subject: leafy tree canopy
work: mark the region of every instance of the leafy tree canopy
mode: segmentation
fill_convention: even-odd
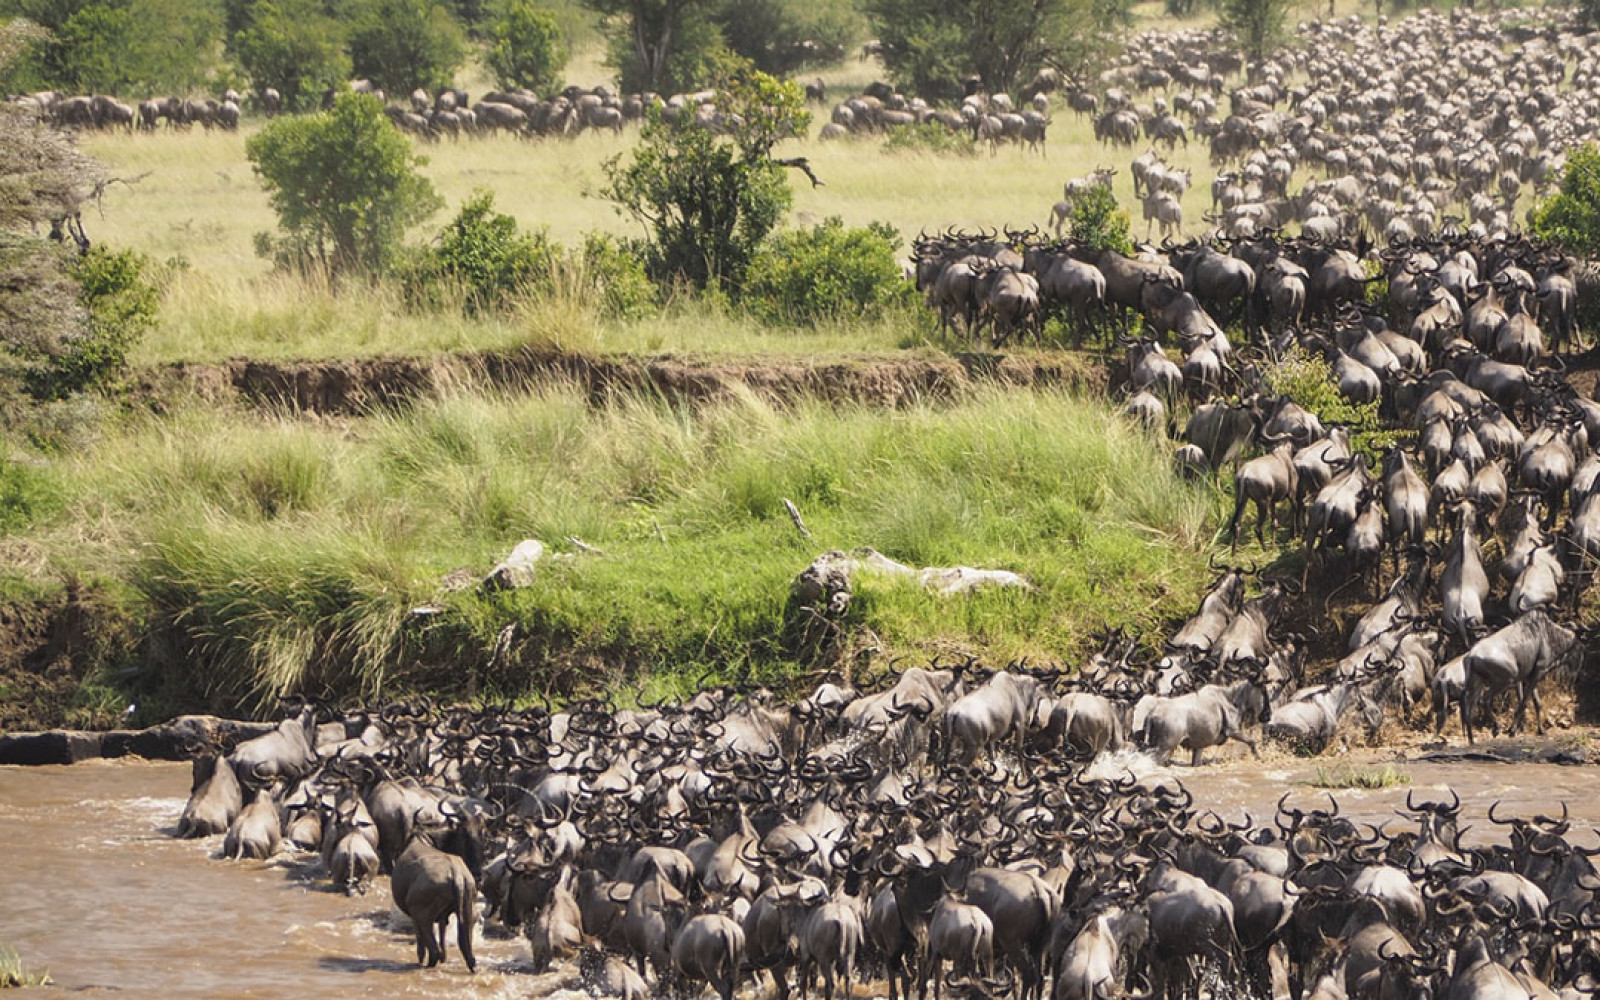
[[[1037,70],[1048,65],[1071,75],[1085,74],[1112,51],[1114,32],[1131,18],[1129,0],[1034,0],[1023,4],[1012,0],[863,0],[862,7],[882,45],[882,57],[893,81],[903,89],[930,99],[951,99],[961,96],[963,78],[975,75],[989,92],[1008,92],[1027,82]]]
[[[606,163],[607,195],[625,213],[640,221],[650,233],[645,255],[647,269],[658,282],[684,281],[698,288],[721,284],[737,290],[759,244],[780,220],[791,198],[784,166],[771,159],[772,148],[783,138],[804,133],[810,121],[798,86],[748,69],[726,80],[718,95],[719,108],[738,124],[722,135],[693,123],[675,124],[653,114],[626,163],[619,154]]]
[[[1536,206],[1530,214],[1531,229],[1538,235],[1560,245],[1570,252],[1592,259],[1600,256],[1600,149],[1591,144],[1573,150],[1569,153],[1559,193]]]
[[[283,240],[257,239],[260,246],[283,262],[322,266],[337,272],[382,272],[397,255],[407,229],[425,220],[443,204],[429,181],[416,170],[427,161],[413,153],[409,142],[387,119],[379,102],[366,95],[341,93],[330,112],[278,119],[247,141],[246,152],[268,192],[285,234]]]
[[[486,63],[494,74],[497,85],[502,88],[525,87],[540,94],[559,89],[561,72],[568,58],[568,47],[560,27],[553,14],[530,0],[502,0],[488,26],[488,44],[485,54]]]
[[[354,74],[367,79],[394,96],[402,96],[419,87],[430,92],[452,84],[454,74],[466,61],[465,35],[448,7],[437,0],[368,0],[357,10],[349,38],[349,53]]]
[[[292,111],[315,109],[325,89],[341,86],[349,77],[351,69],[339,23],[328,16],[319,0],[262,0],[254,6],[248,27],[235,34],[232,45],[236,58],[258,92],[270,87],[279,91],[285,108]]]

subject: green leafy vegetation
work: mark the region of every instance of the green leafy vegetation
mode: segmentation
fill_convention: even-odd
[[[259,0],[253,5],[250,24],[232,36],[231,50],[257,92],[270,88],[278,90],[286,110],[297,112],[316,109],[325,90],[342,86],[350,76],[351,64],[344,46],[344,28],[327,14],[321,0]]]
[[[185,92],[200,85],[217,70],[223,27],[223,12],[218,0],[0,0],[0,20],[21,16],[46,30],[0,77],[0,83],[10,92],[58,87],[74,93],[125,93],[141,91]]]
[[[1589,144],[1570,150],[1558,193],[1535,207],[1530,214],[1530,228],[1536,235],[1560,245],[1571,253],[1590,258],[1600,257],[1600,148]]]
[[[792,669],[784,613],[792,578],[822,550],[866,545],[914,565],[976,565],[1021,571],[1039,590],[941,598],[890,580],[862,584],[849,625],[886,650],[972,649],[997,658],[1073,655],[1105,621],[1150,625],[1186,606],[1203,580],[1214,493],[1174,478],[1164,450],[1099,404],[1056,393],[1010,389],[893,410],[808,398],[778,409],[750,397],[689,409],[631,396],[597,405],[580,390],[550,389],[523,396],[465,394],[335,426],[198,409],[128,423],[56,464],[68,505],[27,534],[63,574],[89,563],[108,573],[153,638],[138,656],[140,689],[180,692],[217,706],[265,701],[288,689],[339,695],[420,687],[457,695],[469,687],[523,695],[532,687],[593,688],[652,671],[688,684],[704,667],[780,680]],[[569,553],[571,535],[603,551],[542,563],[531,587],[506,592],[446,591],[442,576],[460,568],[474,581],[524,537],[537,537]],[[783,509],[784,497],[798,503],[815,538],[800,538]],[[486,667],[506,626],[516,625],[511,651]]]
[[[758,251],[746,275],[740,300],[764,322],[815,325],[877,319],[897,310],[907,311],[917,303],[913,288],[903,279],[895,256],[900,240],[893,228],[874,223],[865,228],[847,228],[839,218],[832,218],[811,229],[778,233]]]
[[[944,155],[975,156],[978,150],[969,133],[954,131],[938,121],[924,121],[891,130],[883,145],[884,151],[894,153],[930,153]]]
[[[431,93],[452,83],[455,72],[464,64],[467,53],[464,33],[447,6],[437,0],[364,0],[349,34],[349,52],[353,72],[399,98],[419,87]]]
[[[1127,212],[1120,208],[1115,197],[1109,189],[1095,185],[1074,201],[1069,216],[1070,238],[1083,246],[1098,250],[1111,250],[1131,255],[1134,250],[1130,232],[1130,222]]]
[[[105,387],[125,371],[129,352],[155,324],[158,292],[147,276],[148,261],[136,251],[114,251],[96,245],[70,263],[67,274],[78,285],[78,300],[85,317],[83,330],[63,341],[31,370],[28,381],[30,393],[37,399],[59,399],[84,391]]]
[[[603,318],[638,319],[654,304],[654,289],[638,258],[614,240],[596,233],[573,252],[552,243],[543,232],[522,232],[513,218],[495,211],[493,194],[483,190],[470,198],[434,241],[407,254],[396,275],[412,304],[435,309],[460,307],[468,316],[510,312],[532,300],[553,297],[589,304]]]
[[[1219,0],[1218,15],[1220,26],[1235,37],[1249,59],[1259,62],[1279,43],[1283,36],[1288,16],[1289,0]]]
[[[605,195],[622,211],[646,226],[645,264],[652,277],[662,284],[682,282],[700,290],[712,285],[738,288],[761,242],[778,224],[792,199],[784,167],[771,158],[772,147],[781,139],[804,132],[809,122],[799,87],[757,71],[744,71],[727,80],[719,100],[724,112],[741,123],[723,136],[696,125],[677,125],[653,113],[626,163],[620,154],[607,162]]]
[[[1044,0],[1023,4],[1001,0],[863,0],[862,6],[882,47],[882,58],[892,80],[904,90],[931,99],[953,99],[962,96],[962,80],[975,75],[988,92],[1010,92],[1027,83],[1036,71],[1047,65],[1082,73],[1114,53],[1113,31],[1131,22],[1131,4],[1114,0]]]
[[[427,160],[414,154],[408,140],[388,121],[379,102],[362,94],[341,94],[329,112],[275,120],[247,142],[247,155],[268,191],[284,235],[260,234],[257,248],[284,266],[312,267],[337,273],[363,271],[374,274],[383,272],[399,253],[405,232],[431,215],[442,203],[428,180],[417,171]]]
[[[540,94],[559,89],[561,73],[568,59],[567,45],[554,15],[529,0],[503,0],[489,26],[485,62],[494,75],[496,84],[502,88],[525,87]]]
[[[1295,347],[1275,365],[1269,366],[1263,373],[1263,379],[1272,392],[1289,398],[1315,415],[1326,425],[1342,425],[1349,431],[1352,451],[1365,455],[1372,466],[1376,467],[1385,452],[1401,438],[1404,432],[1384,429],[1379,416],[1377,403],[1352,403],[1340,394],[1329,364]]]

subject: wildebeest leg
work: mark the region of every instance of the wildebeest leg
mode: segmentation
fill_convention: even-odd
[[[1199,746],[1191,748],[1191,758],[1190,767],[1199,767],[1201,763],[1202,750]]]
[[[476,963],[473,951],[473,922],[470,918],[474,902],[469,896],[465,904],[458,909],[457,917],[458,945],[464,961],[470,972],[475,972]]]
[[[1230,527],[1233,551],[1237,550],[1238,535],[1243,512],[1247,499],[1244,493],[1241,489],[1237,497],[1235,510]]]
[[[447,946],[450,915],[447,911],[437,922],[435,937],[438,943],[438,956],[441,963],[447,959]]]

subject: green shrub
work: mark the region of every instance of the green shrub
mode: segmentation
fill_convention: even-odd
[[[72,265],[68,272],[79,286],[78,298],[87,319],[80,333],[66,338],[29,374],[29,393],[38,399],[60,399],[77,392],[104,387],[125,370],[129,351],[155,323],[158,295],[147,275],[148,259],[134,250],[115,252],[95,245]]]
[[[1382,456],[1401,436],[1401,432],[1383,429],[1376,402],[1362,404],[1352,403],[1340,394],[1330,366],[1322,359],[1309,356],[1296,346],[1277,364],[1264,371],[1264,380],[1271,391],[1287,397],[1315,415],[1325,424],[1340,424],[1350,431],[1352,450],[1366,455],[1374,467]]]
[[[246,154],[264,184],[285,234],[281,238],[257,234],[257,251],[282,266],[315,267],[337,272],[364,271],[374,275],[386,270],[400,252],[405,231],[430,216],[442,203],[429,181],[416,170],[427,161],[413,154],[409,141],[388,120],[380,103],[367,95],[341,94],[330,111],[305,116],[278,118],[246,142]]]
[[[1570,252],[1589,258],[1600,257],[1600,150],[1593,145],[1587,145],[1571,151],[1561,179],[1560,193],[1542,202],[1530,212],[1530,227],[1534,234],[1558,244]]]
[[[644,318],[653,312],[657,304],[656,288],[646,272],[642,256],[637,247],[606,234],[595,232],[586,235],[581,252],[581,260],[584,277],[599,297],[602,315],[610,318],[631,320]]]
[[[401,276],[408,296],[414,303],[438,306],[459,289],[465,311],[473,315],[503,309],[537,284],[548,284],[558,251],[542,232],[523,233],[514,218],[493,211],[494,194],[480,190],[465,202],[454,219],[444,227],[434,245],[419,252]]]
[[[551,242],[543,231],[522,232],[514,218],[494,211],[492,192],[478,191],[464,205],[430,245],[412,251],[397,270],[401,286],[412,307],[433,309],[460,308],[472,315],[509,311],[531,297],[565,294],[610,318],[643,318],[654,306],[655,290],[638,255],[628,246],[604,234],[589,234],[580,248],[571,252]]]
[[[966,133],[951,129],[936,121],[925,121],[907,126],[892,129],[883,145],[884,151],[902,153],[929,153],[974,156],[978,147]]]
[[[895,256],[899,235],[889,226],[876,222],[865,228],[847,228],[837,216],[811,229],[781,233],[769,240],[751,264],[741,296],[745,306],[766,323],[808,324],[878,318],[891,309],[907,304],[915,295],[903,278]]]
[[[803,134],[810,121],[799,87],[757,71],[739,71],[725,82],[718,105],[741,125],[722,135],[694,124],[673,124],[653,112],[626,163],[620,155],[607,160],[605,196],[648,229],[645,263],[652,278],[664,286],[681,282],[699,290],[718,283],[736,290],[762,241],[777,225],[792,200],[784,167],[771,158],[772,147],[781,139]]]
[[[317,108],[324,90],[341,86],[350,77],[350,61],[345,51],[343,27],[326,13],[320,0],[263,0],[253,6],[250,25],[233,36],[230,49],[258,93],[269,87],[279,91],[285,110],[298,112]]]
[[[454,72],[465,63],[467,52],[465,35],[448,7],[434,0],[364,0],[355,10],[348,46],[353,71],[400,99],[417,87],[432,92],[453,82]]]
[[[1114,195],[1108,188],[1094,185],[1073,204],[1069,218],[1071,239],[1084,246],[1099,250],[1113,250],[1125,254],[1132,254],[1133,248],[1128,213],[1119,207]]]

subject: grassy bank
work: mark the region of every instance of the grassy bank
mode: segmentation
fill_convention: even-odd
[[[908,564],[1001,567],[1026,574],[1038,590],[940,599],[904,583],[871,582],[857,593],[842,654],[975,651],[993,659],[1071,656],[1104,624],[1149,623],[1187,607],[1202,577],[1217,497],[1172,478],[1165,449],[1091,402],[1052,392],[981,392],[963,402],[890,411],[812,402],[776,409],[752,397],[691,411],[633,397],[597,407],[574,391],[550,388],[525,396],[464,395],[337,425],[194,410],[109,429],[92,448],[48,467],[46,487],[60,500],[7,540],[37,549],[36,578],[72,574],[104,580],[149,631],[123,683],[155,706],[258,704],[285,690],[348,694],[411,689],[512,694],[621,685],[684,689],[708,668],[719,676],[782,679],[798,670],[793,616],[786,610],[792,578],[821,550],[869,545]],[[441,578],[458,569],[474,581],[523,537],[537,537],[568,557],[543,564],[532,587],[498,594],[445,590]],[[815,538],[800,538],[781,503],[796,502]],[[569,536],[602,550],[583,554]]]

